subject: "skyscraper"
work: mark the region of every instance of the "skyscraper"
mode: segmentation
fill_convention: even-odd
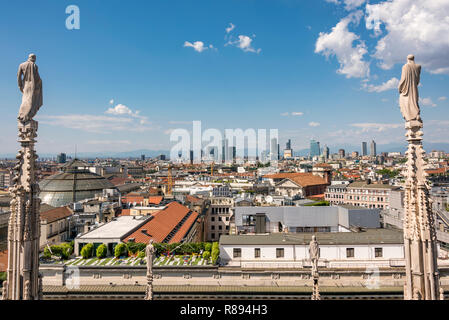
[[[340,158],[345,158],[345,150],[343,149],[339,149],[338,153]]]
[[[327,160],[329,157],[329,149],[326,144],[325,146],[324,144],[323,149],[322,155],[323,154],[325,160]]]
[[[370,156],[375,157],[377,155],[376,148],[376,144],[374,140],[371,141],[370,150]]]
[[[286,144],[286,149],[291,149],[291,139],[289,139]]]
[[[319,156],[320,154],[320,145],[319,141],[316,141],[312,139],[311,141],[310,139],[310,157],[313,158],[315,156]]]
[[[271,141],[270,147],[270,151],[271,157],[270,155],[270,160],[278,160],[278,142],[277,138],[272,138]]]
[[[362,142],[362,145],[361,152],[362,150],[361,154],[362,156],[366,156],[367,154],[367,144],[366,142]]]
[[[58,154],[57,158],[57,162],[60,164],[66,163],[66,160],[67,158],[65,153],[61,153],[59,154]]]
[[[222,142],[222,162],[225,163],[228,159],[229,155],[229,151],[228,140],[226,137]]]

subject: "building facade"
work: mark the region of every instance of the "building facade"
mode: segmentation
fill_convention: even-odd
[[[214,197],[210,199],[210,204],[208,209],[206,212],[206,218],[205,220],[206,224],[205,231],[206,229],[205,235],[206,241],[218,241],[221,235],[225,235],[229,234],[231,221],[233,215],[234,199],[230,197]]]

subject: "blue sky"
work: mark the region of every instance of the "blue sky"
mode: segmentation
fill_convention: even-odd
[[[140,149],[170,149],[169,134],[175,128],[191,128],[191,120],[201,120],[203,129],[248,128],[278,128],[281,145],[290,137],[295,150],[307,147],[311,137],[331,146],[344,143],[357,145],[374,137],[379,144],[404,142],[402,118],[397,103],[397,79],[407,54],[415,53],[417,63],[423,64],[420,92],[422,116],[425,122],[425,139],[430,142],[449,142],[449,91],[449,22],[443,18],[449,15],[449,0],[411,1],[320,0],[312,1],[291,0],[161,1],[46,1],[4,2],[0,3],[0,97],[2,136],[0,154],[13,153],[17,149],[16,134],[16,119],[21,96],[16,83],[17,66],[32,52],[36,53],[44,88],[44,105],[38,114],[39,126],[38,153],[73,152],[76,143],[78,151],[122,151]],[[77,5],[80,10],[80,30],[68,30],[65,26],[67,5]]]

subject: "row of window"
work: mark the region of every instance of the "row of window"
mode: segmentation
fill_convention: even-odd
[[[383,202],[388,202],[388,198],[386,196],[384,200],[384,197],[376,197],[358,196],[348,196],[347,199],[352,200],[372,201]]]
[[[212,225],[210,226],[211,230],[215,230],[215,225]],[[222,225],[218,225],[218,230],[222,230],[222,228],[223,230]],[[229,230],[229,226],[227,224],[225,227],[225,230]]]
[[[228,207],[220,207],[216,208],[214,207],[212,208],[211,209],[211,214],[228,214],[230,210],[230,208]]]
[[[228,221],[231,219],[228,217],[221,217],[221,221]],[[210,220],[211,222],[215,222],[215,217],[211,217]],[[220,217],[217,217],[217,222],[220,221]]]
[[[349,258],[354,258],[355,254],[355,249],[353,248],[346,248],[346,257]],[[374,250],[375,258],[379,258],[383,257],[383,248],[375,248]],[[276,248],[276,258],[284,258],[284,248]],[[233,251],[233,258],[241,258],[241,248],[234,248]],[[254,258],[260,258],[261,256],[261,248],[255,248],[254,251]]]

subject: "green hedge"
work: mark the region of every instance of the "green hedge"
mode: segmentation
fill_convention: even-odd
[[[82,249],[81,250],[81,256],[85,259],[91,258],[93,255],[94,247],[92,243],[87,243],[89,244],[84,245]]]
[[[96,257],[100,259],[103,258],[105,258],[107,255],[107,246],[105,244],[101,244],[100,247],[99,245],[96,251]]]
[[[128,251],[127,249],[127,245],[124,243],[120,243],[115,247],[114,251],[114,255],[117,259],[118,258],[122,256],[127,256]]]
[[[145,250],[146,246],[147,245],[143,243],[139,243],[129,242],[127,244],[127,250],[132,254],[138,253],[140,251]]]

